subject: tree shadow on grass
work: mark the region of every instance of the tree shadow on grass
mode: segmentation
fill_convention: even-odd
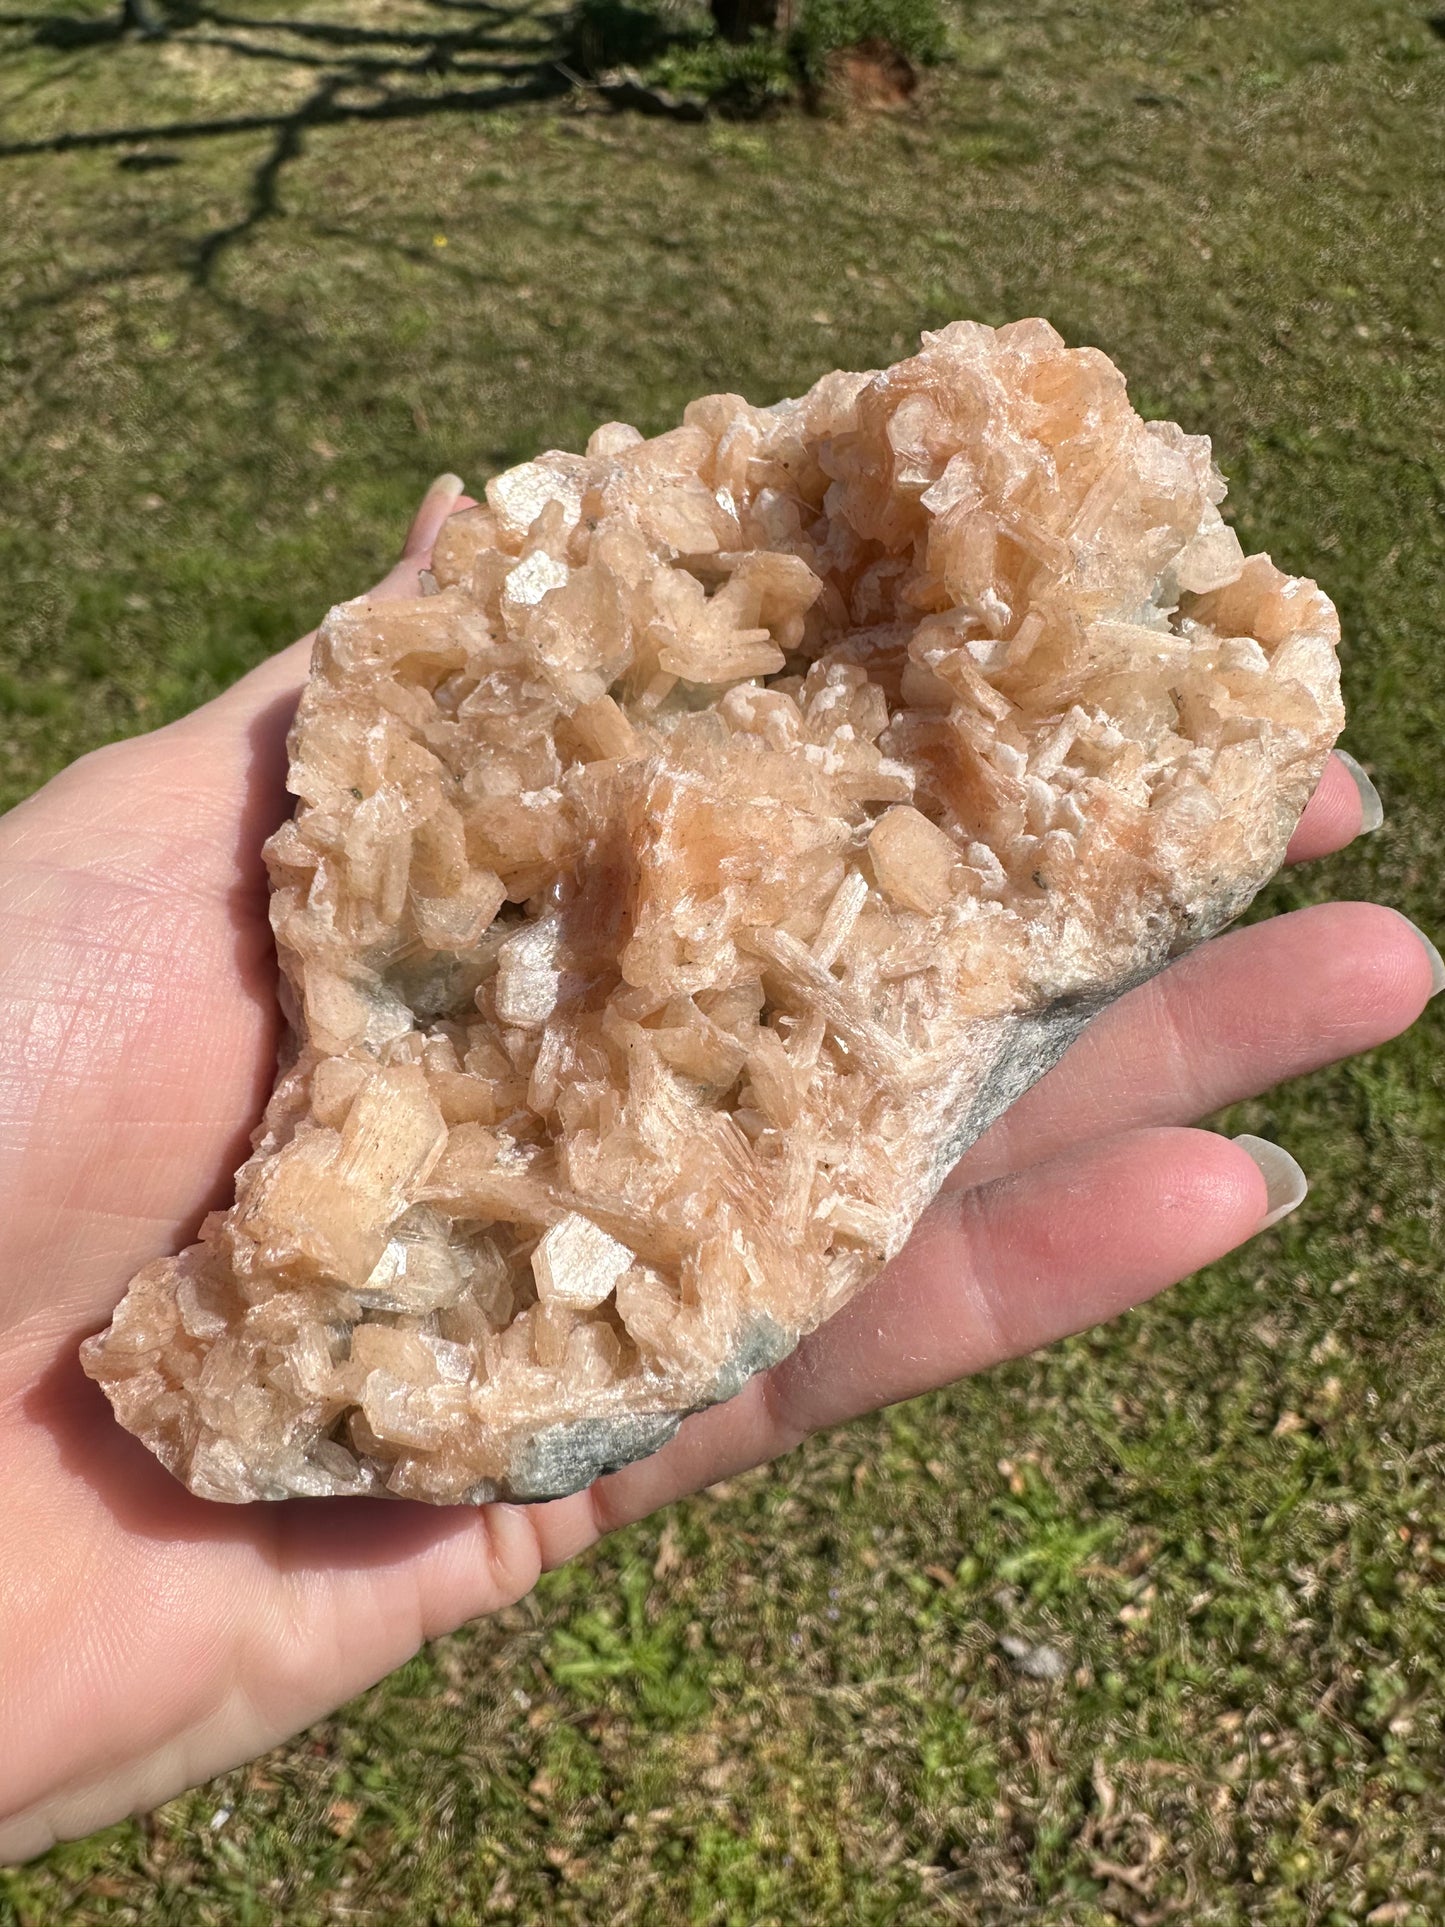
[[[0,141],[0,162],[30,156],[116,150],[119,165],[140,173],[177,164],[177,147],[245,133],[267,133],[271,139],[249,176],[242,214],[213,228],[192,245],[185,268],[194,286],[213,292],[217,267],[228,252],[282,212],[281,182],[315,130],[331,126],[420,119],[441,114],[486,114],[563,95],[576,84],[564,61],[570,15],[487,0],[427,0],[442,16],[435,30],[410,26],[393,29],[305,18],[265,19],[195,0],[183,0],[167,9],[167,37],[236,57],[315,73],[315,84],[303,98],[285,109],[62,131],[30,140]],[[127,34],[119,8],[107,20],[3,12],[0,26],[30,29],[32,45],[71,53],[119,43]],[[478,83],[438,87],[439,76]]]
[[[186,145],[240,134],[268,133],[271,141],[251,171],[241,216],[211,229],[191,246],[184,268],[195,287],[214,293],[217,266],[230,251],[281,212],[281,181],[317,128],[347,124],[421,119],[440,114],[491,114],[511,107],[557,98],[584,84],[570,65],[578,30],[576,6],[550,11],[537,0],[425,0],[438,22],[391,27],[305,17],[262,17],[207,0],[146,0],[146,19],[160,22],[159,33],[140,33],[116,0],[105,18],[0,11],[0,28],[28,30],[32,45],[81,58],[129,39],[162,40],[315,75],[315,84],[302,100],[283,109],[58,132],[29,140],[0,141],[0,161],[71,152],[118,150],[117,165],[137,174],[175,167]],[[696,104],[625,82],[598,90],[614,111],[636,110],[687,120],[701,118]],[[438,87],[442,77],[464,84]]]
[[[164,0],[165,45],[220,64],[221,73],[294,76],[303,91],[264,88],[256,105],[150,119],[137,109],[124,124],[95,127],[60,118],[51,133],[4,139],[4,110],[77,74],[102,75],[117,61],[114,98],[136,100],[136,76],[165,56],[148,37],[126,34],[119,0],[109,0],[105,18],[45,13],[39,0],[8,9],[0,0],[0,35],[37,49],[36,75],[0,106],[0,183],[8,164],[69,154],[110,155],[129,178],[157,190],[117,211],[103,261],[71,261],[58,251],[10,301],[12,326],[160,282],[172,297],[188,290],[235,327],[256,370],[292,363],[310,351],[306,330],[248,298],[242,278],[227,271],[261,232],[303,226],[309,243],[336,240],[385,254],[447,281],[462,280],[481,298],[496,288],[487,262],[389,236],[367,216],[315,218],[288,206],[288,185],[319,130],[451,115],[476,120],[563,97],[580,85],[568,62],[576,43],[578,14],[570,0],[425,0],[425,10],[394,26],[313,18],[301,0],[280,19],[237,0]],[[171,185],[186,159],[218,142],[261,136],[227,184],[221,208],[195,223],[185,217],[196,198]],[[33,396],[66,390],[74,379],[74,341],[59,325],[26,334],[26,378]],[[19,441],[29,447],[41,433],[46,410],[41,406]],[[597,98],[617,112],[638,104],[600,89]],[[646,101],[641,110],[697,116]],[[215,206],[209,188],[200,206]]]

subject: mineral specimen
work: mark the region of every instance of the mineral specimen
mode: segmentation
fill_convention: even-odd
[[[197,1493],[219,1500],[378,1492],[437,1502],[560,1495],[660,1445],[688,1411],[726,1397],[844,1303],[898,1248],[953,1161],[1107,1001],[1234,916],[1275,868],[1340,726],[1334,609],[1314,585],[1240,552],[1206,440],[1135,415],[1114,365],[1034,319],[998,330],[959,322],[883,373],[825,375],[805,397],[764,408],[715,394],[651,441],[618,422],[597,429],[584,455],[552,452],[501,475],[443,533],[423,598],[338,606],[323,625],[290,743],[296,812],[266,848],[292,1041],[231,1210],[208,1218],[195,1247],[145,1268],[83,1359],[127,1426]]]

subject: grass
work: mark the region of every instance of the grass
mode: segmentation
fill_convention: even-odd
[[[164,45],[118,44],[75,23],[4,29],[4,146],[99,130],[272,117],[279,126],[0,156],[0,410],[7,631],[0,676],[0,788],[14,801],[72,755],[197,703],[381,570],[430,474],[456,466],[471,480],[612,416],[660,429],[694,393],[725,386],[770,401],[833,365],[876,365],[944,318],[1039,313],[1119,359],[1142,406],[1214,434],[1245,543],[1320,576],[1344,613],[1351,744],[1385,792],[1388,826],[1357,851],[1273,889],[1273,909],[1329,895],[1378,895],[1440,933],[1445,675],[1440,648],[1441,41],[1418,6],[1386,0],[1330,9],[1301,0],[976,0],[916,112],[900,117],[684,125],[588,113],[542,94],[551,24],[399,0],[312,0],[310,38],[266,0],[251,0],[252,30],[198,21]],[[327,1922],[996,1923],[1430,1927],[1445,1907],[1442,1687],[1445,1682],[1439,1015],[1390,1048],[1241,1108],[1227,1123],[1279,1137],[1312,1174],[1311,1198],[1280,1230],[1109,1330],[859,1425],[621,1536],[506,1615],[445,1640],[298,1742],[163,1808],[0,1878],[3,1927]],[[439,22],[463,43],[423,69]]]

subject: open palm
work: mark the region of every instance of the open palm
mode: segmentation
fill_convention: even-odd
[[[1254,1234],[1270,1208],[1265,1176],[1245,1149],[1187,1124],[1221,1105],[1397,1034],[1441,984],[1438,961],[1404,918],[1371,904],[1327,904],[1220,938],[1120,1002],[968,1155],[901,1255],[862,1298],[729,1404],[690,1420],[667,1449],[571,1498],[540,1505],[447,1510],[375,1501],[303,1501],[228,1509],[192,1497],[120,1427],[75,1358],[80,1339],[104,1324],[133,1272],[191,1239],[204,1211],[224,1203],[273,1074],[277,1021],[261,842],[284,814],[284,734],[306,664],[301,643],[183,722],[82,759],[0,823],[0,1455],[8,1481],[0,1577],[0,1858],[19,1858],[148,1806],[294,1733],[406,1659],[423,1640],[521,1597],[540,1572],[669,1499],[786,1450],[810,1431],[1024,1352],[1139,1302]],[[1295,860],[1338,849],[1362,828],[1359,790],[1335,759],[1290,847]],[[401,562],[374,594],[409,595],[458,489],[445,481],[428,494]]]

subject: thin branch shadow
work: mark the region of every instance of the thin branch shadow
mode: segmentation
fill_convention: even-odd
[[[339,48],[368,47],[409,47],[433,51],[460,51],[488,43],[483,27],[436,32],[405,28],[367,27],[347,23],[305,20],[263,20],[206,6],[198,8],[199,18],[219,27],[291,36]],[[544,16],[493,5],[468,10],[480,17],[489,17],[498,24],[509,24]],[[516,44],[511,42],[492,42],[496,45]]]
[[[526,71],[526,63],[520,60],[475,60],[467,57],[476,52],[517,55],[552,51],[552,41],[487,41],[480,38],[457,48],[439,41],[425,48],[414,61],[385,60],[367,55],[352,56],[346,63],[346,75],[357,80],[453,72],[470,73],[516,73]],[[333,72],[337,62],[323,54],[264,46],[220,34],[192,34],[187,37],[187,45],[213,48],[250,61]]]
[[[208,287],[217,264],[223,254],[280,211],[279,194],[280,178],[286,166],[303,152],[307,128],[317,124],[332,108],[340,82],[333,76],[322,80],[306,101],[278,125],[269,150],[251,176],[247,208],[239,219],[206,235],[196,247],[190,275],[196,286]]]
[[[451,90],[422,96],[396,95],[377,101],[353,103],[335,98],[339,90],[354,82],[348,73],[329,79],[322,99],[314,95],[293,112],[240,114],[204,120],[181,120],[114,128],[61,133],[29,140],[0,143],[0,160],[160,142],[203,140],[240,133],[281,130],[298,118],[311,125],[419,119],[442,113],[488,111],[525,101],[551,97],[570,90],[571,82],[554,66],[515,70],[523,76],[512,86]]]
[[[328,76],[292,113],[269,122],[275,133],[270,149],[252,175],[246,211],[238,220],[205,236],[196,248],[190,276],[197,287],[210,289],[217,263],[225,252],[281,212],[279,193],[282,174],[304,151],[307,137],[314,128],[340,124],[411,119],[434,113],[453,111],[489,112],[526,101],[548,99],[566,90],[568,84],[561,75],[542,72],[504,85],[424,96],[387,96],[369,103],[349,104],[336,98],[346,80]]]

